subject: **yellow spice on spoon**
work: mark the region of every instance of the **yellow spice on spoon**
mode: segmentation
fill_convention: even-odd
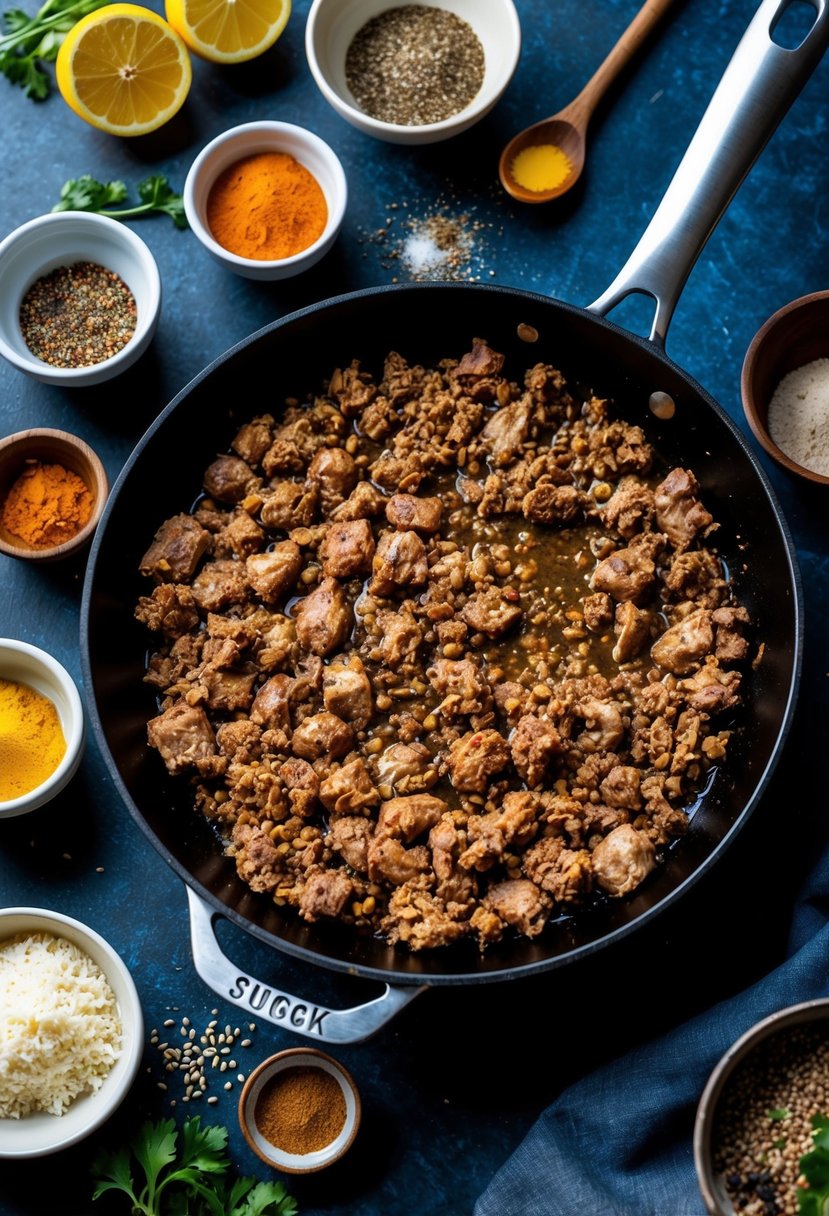
[[[528,145],[518,153],[511,164],[511,173],[515,182],[524,189],[534,192],[541,192],[554,189],[563,183],[572,172],[572,164],[561,148],[552,144]]]

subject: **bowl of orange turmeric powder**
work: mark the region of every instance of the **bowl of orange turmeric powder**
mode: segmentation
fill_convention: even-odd
[[[83,551],[91,539],[103,511],[109,487],[107,474],[97,454],[80,438],[67,432],[50,428],[37,428],[16,433],[0,441],[0,553],[27,561],[50,562],[75,556]]]
[[[330,250],[340,232],[347,201],[347,182],[340,160],[330,147],[315,134],[294,124],[264,120],[232,128],[212,140],[195,159],[186,177],[183,194],[188,224],[209,254],[228,270],[251,279],[271,280],[295,276],[316,263]]]

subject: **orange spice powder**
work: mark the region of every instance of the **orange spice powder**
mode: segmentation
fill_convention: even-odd
[[[328,208],[324,194],[316,178],[292,156],[286,153],[263,152],[248,156],[231,165],[218,176],[209,193],[207,203],[207,223],[215,240],[230,252],[249,259],[274,260],[287,258],[309,247],[323,234],[328,216]]]
[[[86,525],[92,514],[93,496],[82,478],[75,472],[55,463],[30,461],[11,486],[0,510],[0,523],[15,537],[36,549],[52,548],[71,539]]]

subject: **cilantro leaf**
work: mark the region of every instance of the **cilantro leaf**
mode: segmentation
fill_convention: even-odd
[[[121,220],[137,218],[154,213],[167,213],[177,228],[183,229],[188,226],[184,210],[182,196],[176,193],[163,175],[154,175],[139,183],[137,190],[141,202],[137,205],[111,209],[111,204],[125,202],[127,198],[127,187],[122,181],[99,182],[88,173],[78,178],[66,181],[61,188],[59,201],[52,207],[52,211],[75,210],[89,211]]]
[[[132,1216],[297,1216],[297,1203],[281,1183],[259,1182],[252,1178],[227,1178],[230,1162],[226,1154],[228,1134],[226,1128],[219,1126],[202,1127],[200,1116],[185,1120],[180,1136],[172,1119],[143,1125],[129,1146],[99,1157],[92,1166],[96,1181],[93,1200],[110,1190],[122,1190],[129,1199]],[[146,1182],[138,1192],[131,1171],[131,1157],[140,1165]]]
[[[165,177],[160,175],[154,175],[141,182],[138,187],[138,193],[142,203],[155,210],[167,213],[173,220],[176,227],[187,228],[187,222],[184,210],[182,196],[175,193]]]
[[[20,8],[13,8],[3,13],[0,37],[0,71],[12,83],[22,87],[26,95],[36,100],[43,100],[51,92],[51,80],[42,67],[42,62],[53,62],[66,34],[81,17],[104,6],[110,0],[47,0],[33,17]]]
[[[766,1112],[768,1118],[773,1121],[781,1121],[790,1117],[791,1113],[787,1108],[775,1108]]]
[[[811,1121],[813,1129],[812,1137],[815,1147],[800,1159],[799,1168],[809,1184],[807,1189],[798,1191],[798,1209],[802,1216],[827,1216],[829,1212],[829,1118],[816,1114]]]

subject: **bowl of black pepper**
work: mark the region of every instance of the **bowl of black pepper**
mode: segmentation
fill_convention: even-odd
[[[698,1105],[694,1133],[694,1154],[698,1183],[709,1216],[734,1216],[742,1212],[790,1214],[824,1211],[824,1202],[829,1201],[829,998],[819,998],[782,1009],[757,1022],[730,1047],[711,1074]],[[806,1195],[814,1206],[801,1206]]]
[[[406,144],[426,144],[451,138],[470,128],[492,109],[509,85],[517,65],[521,47],[520,22],[512,0],[440,0],[436,2],[395,4],[385,0],[313,0],[306,23],[305,48],[310,70],[322,94],[341,117],[365,133],[385,141]]]
[[[0,242],[0,353],[19,370],[43,382],[69,387],[85,386],[106,381],[130,367],[148,347],[157,326],[161,297],[160,275],[152,254],[142,239],[121,222],[93,213],[67,211],[40,216],[21,225]]]
[[[358,1090],[349,1072],[330,1055],[315,1048],[291,1048],[265,1059],[248,1077],[240,1096],[238,1111],[240,1126],[250,1148],[268,1165],[286,1173],[302,1174],[318,1171],[341,1159],[355,1141],[361,1118],[361,1103]]]

